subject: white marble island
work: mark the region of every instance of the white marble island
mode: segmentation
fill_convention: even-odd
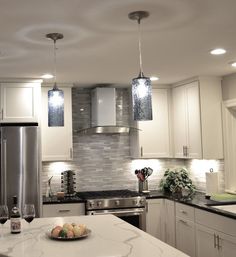
[[[9,221],[5,224],[4,224],[3,235],[0,240],[0,257],[4,256],[17,257],[88,257],[173,257],[188,257],[185,254],[166,244],[116,217],[112,215],[102,215],[100,216],[82,216],[58,218],[41,218],[35,219],[29,226],[23,219],[22,222],[23,227],[21,234],[14,235],[10,234]],[[61,241],[53,240],[47,237],[46,232],[56,225],[61,225],[66,222],[71,223],[73,222],[85,224],[92,232],[87,238],[71,241]]]

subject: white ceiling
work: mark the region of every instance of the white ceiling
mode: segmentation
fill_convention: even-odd
[[[168,84],[199,75],[217,75],[221,76],[235,72],[236,70],[229,65],[231,61],[236,60],[236,0],[0,0],[0,77],[21,78],[37,78],[47,72],[53,72],[53,43],[44,37],[46,33],[59,32],[64,34],[64,39],[57,42],[58,49],[57,56],[57,62],[58,82],[71,82],[81,85],[103,83],[112,83],[129,84],[132,78],[138,76],[138,42],[137,23],[128,19],[128,13],[132,11],[145,10],[150,12],[150,17],[142,21],[141,25],[142,35],[144,75],[148,76],[155,75],[160,77],[159,84]],[[216,47],[224,47],[228,52],[222,56],[213,56],[209,54],[209,50]]]

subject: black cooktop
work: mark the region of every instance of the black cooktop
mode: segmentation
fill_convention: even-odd
[[[129,190],[107,190],[105,191],[92,191],[78,192],[76,195],[80,198],[85,200],[89,199],[93,199],[114,198],[121,198],[136,197],[141,195],[138,192]]]

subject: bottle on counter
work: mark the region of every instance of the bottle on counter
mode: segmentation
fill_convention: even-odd
[[[13,207],[10,214],[10,220],[11,226],[10,224],[11,232],[11,233],[16,234],[16,233],[20,233],[21,231],[21,219],[20,210],[17,206],[17,196],[14,196],[13,199]]]

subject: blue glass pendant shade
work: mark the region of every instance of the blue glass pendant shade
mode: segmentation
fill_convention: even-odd
[[[145,121],[152,120],[152,91],[151,82],[150,78],[141,76],[138,77],[133,79],[132,82],[132,95],[133,115],[133,119],[136,121]]]
[[[48,126],[51,127],[63,127],[64,125],[64,92],[61,90],[57,88],[53,88],[53,89],[48,91]]]

